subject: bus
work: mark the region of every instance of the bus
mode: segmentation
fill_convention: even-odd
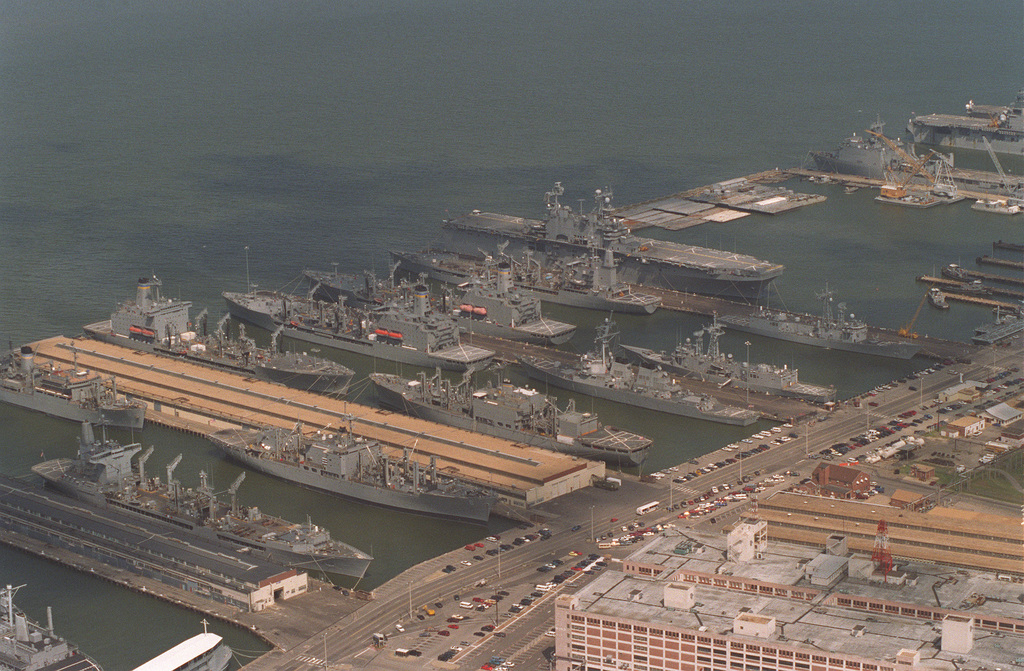
[[[652,501],[636,508],[636,515],[643,515],[650,512],[655,510],[659,507],[660,503],[659,501]]]

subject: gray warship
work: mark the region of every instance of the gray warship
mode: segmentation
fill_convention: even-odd
[[[469,365],[485,366],[495,356],[493,351],[465,344],[460,341],[458,325],[448,316],[430,308],[428,287],[419,285],[413,289],[412,305],[394,301],[377,308],[362,310],[351,308],[339,302],[328,302],[277,292],[261,290],[247,293],[223,292],[230,313],[235,317],[270,331],[278,331],[288,337],[371,357],[430,368],[437,366],[450,370],[465,370]]]
[[[75,646],[55,633],[50,609],[47,607],[47,623],[45,627],[29,619],[26,614],[14,605],[14,596],[19,588],[8,585],[0,591],[0,661],[0,665],[7,671],[101,671],[96,662],[83,653]]]
[[[231,503],[226,505],[217,499],[205,473],[200,471],[200,484],[196,489],[184,488],[172,475],[181,459],[180,455],[168,465],[166,483],[145,474],[145,462],[152,453],[152,447],[133,464],[133,457],[143,449],[140,443],[122,445],[105,437],[96,440],[91,424],[83,423],[77,458],[51,460],[33,466],[32,470],[54,488],[88,506],[114,509],[146,519],[149,523],[182,529],[199,538],[222,543],[228,552],[251,552],[295,568],[322,571],[361,578],[373,557],[349,545],[332,539],[328,531],[309,522],[299,525],[265,514],[257,508],[237,505],[236,494],[246,474],[241,474],[229,488]]]
[[[937,309],[944,310],[948,310],[950,307],[943,292],[937,287],[931,287],[927,295],[930,305]]]
[[[469,256],[483,257],[482,249],[493,249],[501,242],[508,241],[510,254],[518,256],[531,249],[542,266],[549,267],[558,262],[587,261],[593,254],[604,255],[607,249],[613,253],[620,279],[626,282],[695,293],[747,300],[763,296],[774,279],[783,273],[783,266],[740,254],[654,239],[641,238],[633,235],[623,219],[612,214],[611,191],[595,191],[596,209],[588,215],[574,212],[570,207],[561,205],[558,199],[565,191],[559,182],[545,197],[547,217],[542,221],[475,210],[469,214],[444,221],[442,227],[443,238],[438,247],[448,251]]]
[[[835,316],[832,310],[833,292],[826,286],[825,290],[816,294],[823,306],[821,317],[770,310],[762,306],[756,313],[746,316],[724,315],[719,318],[724,325],[733,329],[782,340],[831,349],[902,359],[910,359],[920,350],[920,346],[909,342],[885,341],[868,338],[868,326],[862,321],[855,319],[852,314],[847,317],[845,303],[838,303]]]
[[[270,428],[255,430],[224,429],[211,435],[212,442],[230,458],[252,469],[302,486],[363,503],[411,513],[482,524],[486,523],[496,498],[483,490],[462,484],[440,473],[432,456],[429,468],[421,468],[418,462],[411,460],[407,449],[403,459],[393,460],[384,453],[377,442],[354,437],[347,431],[320,431],[307,436],[297,427],[293,430]]]
[[[118,395],[115,378],[104,379],[96,373],[73,366],[69,368],[62,368],[52,363],[42,365],[36,364],[34,351],[27,345],[21,347],[19,352],[9,351],[0,362],[0,401],[59,418],[80,422],[84,421],[118,428],[143,429],[147,404],[142,401]]]
[[[246,337],[241,327],[237,340],[226,336],[227,315],[218,322],[214,335],[206,332],[206,309],[195,320],[196,331],[189,315],[191,302],[161,297],[159,278],[139,278],[135,299],[120,303],[109,320],[85,326],[84,331],[90,336],[103,341],[187,360],[211,367],[247,374],[262,380],[279,383],[294,388],[326,394],[344,394],[355,372],[338,363],[305,353],[277,351],[277,334],[272,334],[272,346],[268,349],[259,348],[252,339]]]
[[[890,174],[900,170],[901,160],[899,153],[881,139],[885,124],[878,120],[871,125],[867,135],[859,135],[855,133],[850,137],[843,140],[837,150],[828,152],[812,151],[808,157],[811,168],[822,172],[861,176],[878,180],[886,180]],[[895,144],[900,145],[899,140],[894,140]]]
[[[768,364],[737,361],[731,354],[724,354],[720,351],[718,339],[726,330],[717,322],[717,314],[712,324],[695,333],[696,341],[691,342],[689,338],[671,353],[659,352],[644,348],[625,345],[620,346],[632,360],[645,366],[657,368],[673,373],[743,389],[775,395],[795,398],[818,403],[824,403],[835,400],[836,391],[834,387],[824,387],[799,382],[797,369],[773,366]],[[709,336],[706,350],[702,348],[704,335]]]
[[[617,334],[613,331],[614,323],[608,318],[599,326],[594,350],[582,356],[577,364],[564,364],[551,360],[528,356],[519,357],[519,362],[531,377],[571,391],[651,410],[720,423],[745,426],[758,420],[760,414],[751,410],[724,405],[711,396],[692,393],[681,386],[677,380],[667,372],[619,362],[612,354],[612,344]]]
[[[557,345],[566,343],[576,331],[575,325],[546,318],[542,314],[540,301],[512,284],[510,267],[499,266],[494,276],[472,276],[459,285],[457,294],[450,298],[431,295],[431,304],[438,312],[451,315],[463,333],[472,333],[541,345]],[[415,288],[409,284],[395,282],[394,272],[398,264],[394,263],[387,282],[378,281],[372,273],[366,273],[363,283],[353,276],[306,270],[303,274],[313,283],[312,296],[334,301],[343,296],[348,303],[379,306],[391,303],[410,305],[414,299]]]
[[[994,321],[977,327],[972,338],[973,343],[981,345],[993,345],[998,342],[1017,335],[1024,331],[1024,304],[1016,310],[1004,313],[998,306],[994,310]]]
[[[554,399],[535,390],[520,387],[504,381],[496,386],[474,387],[471,383],[471,372],[466,372],[461,383],[453,384],[442,377],[439,371],[429,379],[426,373],[420,373],[418,379],[409,379],[394,375],[376,373],[369,375],[379,400],[384,405],[413,416],[446,425],[479,432],[513,441],[582,457],[627,466],[641,465],[647,457],[652,440],[642,436],[602,424],[596,414],[577,412],[573,400],[564,411],[556,407]]]
[[[985,140],[995,152],[1024,156],[1024,87],[1018,91],[1015,101],[1008,106],[978,105],[971,100],[965,106],[965,115],[930,114],[910,117],[907,128],[915,143],[945,147],[962,148],[986,151]]]
[[[618,281],[615,260],[611,250],[605,250],[603,258],[592,252],[587,262],[580,260],[557,260],[551,267],[543,267],[535,259],[531,250],[527,250],[521,261],[504,253],[508,241],[497,245],[498,256],[511,264],[513,281],[518,291],[547,303],[618,313],[645,315],[654,313],[661,304],[661,298],[653,295],[636,292],[628,284]],[[451,284],[460,284],[476,277],[490,277],[497,262],[489,255],[483,259],[450,252],[429,249],[423,252],[402,252],[393,250],[389,253],[403,271],[416,275],[425,274],[432,279]]]

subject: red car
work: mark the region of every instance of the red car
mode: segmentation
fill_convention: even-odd
[[[450,624],[446,626],[450,629],[458,629],[460,625],[456,624]]]
[[[450,636],[450,632],[447,630],[440,630],[439,632],[438,630],[438,635],[443,636]]]
[[[478,542],[474,544],[473,547],[477,548],[481,548],[485,547],[483,543],[482,542]]]

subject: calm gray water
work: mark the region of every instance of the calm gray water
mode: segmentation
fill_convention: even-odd
[[[0,341],[18,344],[60,333],[73,335],[131,293],[136,278],[155,272],[168,292],[220,312],[220,291],[245,287],[247,245],[252,281],[269,289],[284,286],[306,268],[385,269],[388,247],[419,248],[434,238],[443,217],[476,208],[540,217],[543,193],[558,179],[567,187],[566,203],[610,186],[621,205],[778,166],[798,166],[810,149],[830,149],[880,115],[897,135],[912,112],[958,111],[965,102],[1007,103],[1022,84],[1022,3],[763,2],[434,2],[32,3],[0,1]],[[796,183],[797,190],[825,193],[827,203],[777,217],[757,216],[658,236],[749,253],[786,264],[777,299],[791,309],[816,311],[814,292],[828,281],[851,311],[875,324],[897,327],[909,320],[926,288],[913,279],[951,261],[969,264],[997,238],[1023,240],[1014,221],[972,212],[966,205],[916,212],[880,207],[868,192],[846,195],[833,187]],[[198,617],[1,548],[2,580],[29,584],[18,600],[39,618],[51,603],[60,629],[112,671],[127,669],[199,630]],[[305,514],[378,557],[365,584],[376,585],[413,562],[482,535],[480,529],[391,514],[328,499],[250,475],[241,493],[272,512],[299,520]],[[751,337],[751,357],[800,367],[803,378],[853,394],[919,366],[823,353]],[[0,407],[0,469],[22,476],[39,457],[71,453],[77,427]],[[707,451],[744,435],[741,430],[667,419],[643,425],[656,442],[654,469]],[[237,472],[201,440],[148,428],[143,441],[157,446],[156,464],[183,452],[182,478],[203,468],[225,486]],[[647,320],[620,318],[624,341],[667,348],[701,326],[697,319],[662,313]],[[990,315],[957,304],[946,314],[923,309],[915,330],[962,339]],[[628,409],[578,398],[610,422],[627,428],[637,420]],[[551,310],[582,325],[573,347],[586,349],[600,315]],[[722,346],[740,357],[745,337],[726,335]],[[255,649],[249,637],[232,633],[234,646]],[[987,169],[984,154],[957,158]]]

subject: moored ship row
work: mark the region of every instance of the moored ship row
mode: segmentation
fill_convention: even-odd
[[[612,344],[617,334],[613,331],[614,323],[607,319],[599,326],[594,350],[582,356],[577,364],[566,364],[530,356],[519,357],[519,362],[531,377],[568,390],[650,410],[726,424],[745,426],[757,421],[760,415],[756,411],[725,405],[710,395],[691,393],[667,372],[619,362],[612,354]]]
[[[161,296],[159,278],[139,278],[135,299],[121,302],[112,314],[109,322],[100,322],[83,327],[86,333],[102,341],[184,359],[212,367],[248,374],[257,378],[308,391],[331,394],[343,394],[355,373],[341,364],[305,353],[277,351],[277,335],[273,337],[270,350],[257,347],[254,341],[246,337],[242,327],[238,339],[227,338],[225,331],[226,317],[220,321],[213,335],[206,334],[206,310],[196,318],[198,333],[189,317],[191,302]]]
[[[369,377],[382,404],[410,415],[431,421],[586,458],[627,466],[641,465],[646,458],[652,441],[642,436],[602,424],[594,413],[577,412],[571,400],[566,410],[559,410],[552,398],[537,391],[503,382],[496,386],[477,387],[472,385],[468,372],[460,384],[452,384],[438,373],[429,378],[422,372],[417,379],[408,379],[393,375],[375,373]]]

